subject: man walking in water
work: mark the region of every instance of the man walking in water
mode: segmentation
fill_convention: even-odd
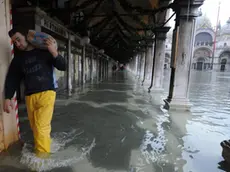
[[[47,157],[50,153],[51,141],[50,135],[51,129],[51,122],[53,114],[54,107],[56,95],[53,74],[53,67],[55,67],[59,70],[64,71],[66,70],[66,60],[60,55],[58,53],[53,39],[51,38],[46,39],[47,50],[38,49],[31,45],[26,39],[27,32],[21,29],[13,29],[9,31],[9,35],[17,49],[20,51],[17,56],[14,57],[9,67],[5,82],[5,97],[4,110],[9,113],[11,108],[9,107],[13,107],[11,99],[12,99],[15,92],[19,85],[22,78],[24,78],[25,88],[26,102],[28,117],[32,131],[34,136],[35,152],[38,157],[43,158]]]

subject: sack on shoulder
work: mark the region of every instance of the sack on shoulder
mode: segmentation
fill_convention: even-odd
[[[28,42],[29,42],[34,46],[37,48],[43,49],[47,49],[47,46],[44,40],[48,38],[53,38],[54,41],[56,46],[56,50],[58,48],[56,40],[51,36],[49,34],[42,32],[38,32],[34,30],[29,30],[27,36],[27,38]]]

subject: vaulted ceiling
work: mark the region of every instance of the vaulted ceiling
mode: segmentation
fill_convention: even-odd
[[[152,42],[153,34],[153,30],[155,26],[156,20],[154,17],[154,10],[158,9],[158,0],[72,0],[68,3],[70,8],[76,8],[77,16],[77,20],[75,20],[76,23],[69,26],[71,29],[84,35],[84,31],[87,30],[92,44],[95,45],[101,49],[104,49],[106,54],[119,61],[125,61],[138,51],[143,50],[146,46]],[[81,11],[84,15],[84,17],[82,21],[78,18]],[[79,27],[80,24],[83,27]]]
[[[126,61],[138,51],[142,50],[153,41],[155,27],[164,26],[166,12],[170,0],[72,0],[66,1],[64,6],[61,7],[59,0],[30,0],[30,3],[38,5],[41,9],[45,10],[48,14],[61,20],[66,27],[82,36],[89,36],[92,44],[101,49],[104,49],[106,54],[118,61]],[[158,15],[163,13],[164,17],[160,19]]]

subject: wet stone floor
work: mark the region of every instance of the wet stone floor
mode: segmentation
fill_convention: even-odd
[[[169,74],[166,70],[165,75],[165,92],[161,94],[153,92],[147,93],[147,86],[142,86],[138,82],[136,78],[125,72],[119,72],[116,77],[111,78],[99,84],[91,85],[84,89],[81,94],[77,94],[69,99],[57,99],[52,124],[52,154],[50,158],[45,160],[37,159],[32,152],[33,139],[25,109],[20,109],[20,117],[22,137],[26,143],[21,151],[17,149],[10,150],[0,157],[0,172],[48,171],[53,172],[168,172],[213,172],[226,171],[226,165],[222,162],[220,142],[224,139],[229,139],[230,119],[229,115],[230,109],[230,90],[229,86],[230,80],[230,74],[225,73],[193,72],[191,78],[190,99],[194,106],[192,107],[191,112],[172,112],[168,113],[161,108],[162,99],[167,96]]]

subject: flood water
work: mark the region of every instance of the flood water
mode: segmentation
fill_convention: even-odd
[[[166,70],[165,75],[165,92],[161,94],[152,92],[148,93],[146,87],[141,86],[137,79],[129,74],[120,72],[115,77],[96,85],[92,85],[84,89],[81,95],[77,94],[70,99],[58,99],[56,105],[55,111],[52,124],[52,154],[50,159],[44,160],[37,159],[32,152],[32,142],[33,138],[26,115],[26,110],[22,108],[20,111],[20,116],[22,137],[26,143],[21,152],[15,150],[7,153],[0,157],[0,171],[13,171],[17,172],[22,171],[30,171],[33,169],[38,171],[67,172],[182,172],[212,172],[227,171],[219,164],[222,160],[220,142],[225,139],[229,139],[230,135],[230,119],[229,115],[230,111],[230,73],[192,72],[191,78],[190,95],[190,100],[193,105],[191,112],[172,112],[168,113],[161,108],[162,99],[166,98],[167,94],[169,78],[169,74]]]

